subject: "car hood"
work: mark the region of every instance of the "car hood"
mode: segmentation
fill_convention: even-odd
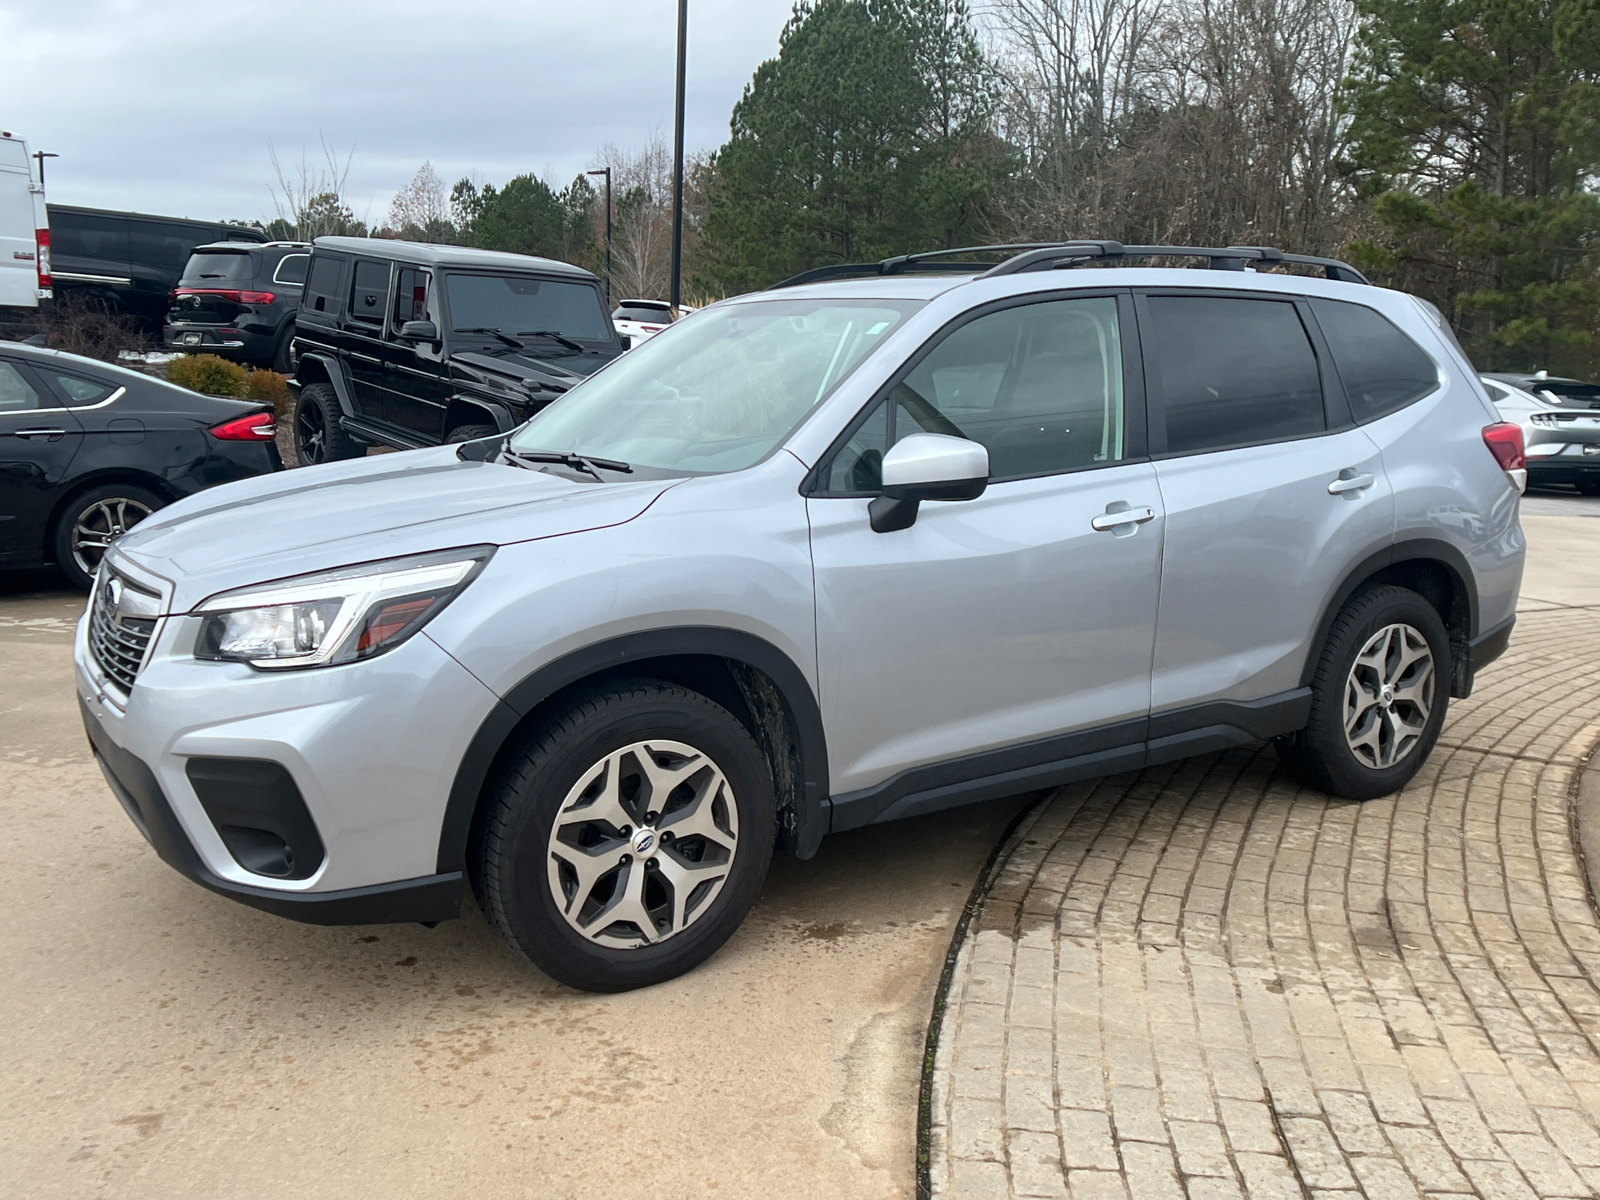
[[[222,590],[358,563],[472,544],[508,544],[621,524],[643,513],[676,480],[643,480],[593,484],[555,473],[490,462],[462,461],[450,446],[372,457],[269,475],[208,490],[160,510],[116,542],[111,563],[123,559],[174,584],[167,611],[186,612],[201,600]]]

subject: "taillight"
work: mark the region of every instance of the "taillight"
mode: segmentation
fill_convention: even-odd
[[[36,232],[36,266],[39,289],[52,289],[50,254],[50,234],[48,228],[38,228]]]
[[[189,288],[179,287],[173,289],[169,296],[175,300],[183,296],[196,295],[210,295],[235,303],[251,305],[270,305],[275,299],[275,293],[256,291],[243,291],[232,289]]]
[[[1519,425],[1508,422],[1498,422],[1482,428],[1482,439],[1502,469],[1509,472],[1526,469],[1526,461],[1523,434]]]
[[[210,431],[212,436],[221,440],[260,441],[273,441],[276,437],[275,415],[271,412],[262,412],[248,415],[230,420],[212,427]]]

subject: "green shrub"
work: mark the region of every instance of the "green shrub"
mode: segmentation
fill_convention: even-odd
[[[201,355],[176,357],[168,364],[167,377],[170,382],[204,394],[244,398],[248,395],[250,371],[244,367],[214,355]]]
[[[272,404],[279,418],[287,419],[291,412],[292,401],[287,384],[288,377],[266,369],[250,369],[246,393],[246,398]]]

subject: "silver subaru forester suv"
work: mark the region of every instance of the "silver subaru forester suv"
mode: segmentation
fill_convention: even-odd
[[[810,858],[826,834],[1271,738],[1286,769],[1328,793],[1361,800],[1401,788],[1430,754],[1449,705],[1508,644],[1523,564],[1521,432],[1500,420],[1438,312],[1339,263],[1253,248],[1171,250],[1100,242],[1035,246],[998,264],[977,253],[832,268],[697,312],[590,378],[509,434],[465,444],[333,464],[221,487],[163,509],[112,546],[76,640],[77,679],[88,735],[114,793],[161,857],[194,881],[252,906],[311,923],[436,922],[459,915],[465,879],[494,928],[539,968],[576,987],[617,991],[674,977],[714,953],[753,905],[774,850]]]

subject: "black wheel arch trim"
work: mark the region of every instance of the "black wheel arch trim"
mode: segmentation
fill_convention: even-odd
[[[1338,613],[1362,585],[1387,568],[1409,562],[1435,562],[1453,574],[1456,592],[1467,602],[1466,628],[1460,638],[1452,631],[1452,646],[1468,647],[1479,634],[1479,595],[1475,575],[1464,554],[1450,543],[1435,538],[1415,537],[1403,539],[1369,554],[1348,571],[1324,604],[1300,676],[1301,687],[1309,687],[1314,676],[1321,651]],[[1470,669],[1464,686],[1470,691]]]
[[[477,409],[486,419],[483,423],[493,425],[498,432],[507,432],[518,424],[506,407],[496,402],[472,395],[459,393],[450,395],[447,402],[446,421],[446,437],[450,431],[450,413],[461,408]],[[479,423],[477,422],[459,421],[455,425]]]
[[[324,380],[304,380],[299,378],[299,372],[308,363],[313,363],[320,367],[335,394],[341,408],[346,416],[357,416],[358,412],[349,391],[342,367],[336,359],[324,353],[316,352],[303,352],[298,359],[296,382],[299,387],[311,386]]]
[[[138,829],[163,861],[196,884],[241,903],[279,916],[310,924],[339,925],[419,922],[430,924],[459,917],[464,876],[458,871],[355,888],[316,892],[298,892],[239,883],[216,875],[202,862],[150,768],[137,756],[117,745],[103,730],[98,719],[80,697],[80,709],[93,754],[111,790]]]
[[[627,634],[571,652],[545,665],[508,691],[481,723],[460,762],[451,787],[442,824],[436,869],[441,875],[465,870],[468,843],[481,795],[497,757],[520,724],[545,701],[572,686],[601,673],[648,660],[689,656],[711,656],[756,669],[773,682],[787,708],[798,744],[801,773],[791,849],[800,858],[811,858],[829,826],[827,750],[819,703],[804,673],[784,651],[756,635],[719,627],[686,626]]]

